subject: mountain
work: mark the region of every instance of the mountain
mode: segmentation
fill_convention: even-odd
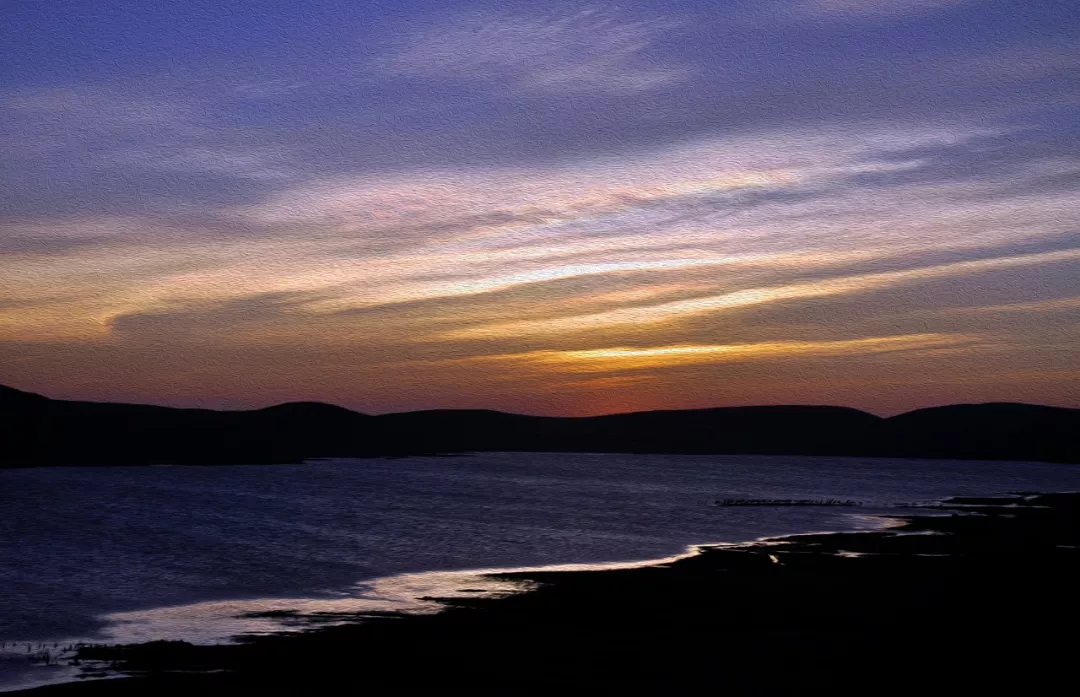
[[[899,456],[909,456],[970,459],[1036,460],[1056,462],[1080,462],[1080,410],[1015,403],[986,403],[953,405],[917,410],[889,418],[886,447]]]
[[[0,422],[10,434],[0,446],[0,466],[173,464],[232,464],[295,462],[308,458],[349,454],[366,455],[378,452],[366,440],[372,417],[329,405],[314,403],[293,403],[252,411],[221,411],[124,404],[53,400],[4,387],[0,391]]]
[[[0,385],[0,421],[6,434],[0,444],[0,467],[67,465],[229,464],[298,462],[308,458],[388,456],[473,451],[520,451],[773,454],[1032,460],[1080,463],[1080,410],[1013,403],[957,405],[923,409],[885,419],[851,408],[828,406],[765,406],[641,412],[577,418],[532,416],[485,410],[429,410],[373,416],[322,403],[295,402],[249,411],[222,411],[127,404],[55,400]]]

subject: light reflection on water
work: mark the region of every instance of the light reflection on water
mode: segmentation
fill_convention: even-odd
[[[102,643],[127,644],[163,639],[180,640],[199,644],[232,643],[246,635],[271,634],[354,622],[363,616],[387,613],[423,614],[438,612],[443,606],[436,599],[496,597],[526,591],[536,585],[528,580],[506,578],[503,574],[536,571],[591,571],[639,568],[645,565],[665,564],[696,554],[702,546],[738,548],[748,543],[719,542],[711,545],[695,545],[678,555],[635,561],[554,564],[541,566],[407,573],[361,583],[338,598],[268,598],[249,600],[216,601],[104,615],[107,624]],[[851,529],[866,531],[903,526],[903,520],[874,515],[848,514]],[[783,541],[781,536],[747,542]]]
[[[483,572],[428,572],[396,576],[357,585],[356,594],[338,598],[280,598],[216,601],[106,615],[105,642],[110,643],[134,643],[164,638],[200,643],[227,643],[234,637],[247,634],[264,634],[351,622],[356,616],[390,613],[423,614],[440,610],[439,603],[424,598],[485,597],[523,590],[526,584],[485,576]]]
[[[353,622],[360,618],[388,613],[425,614],[438,612],[443,606],[436,599],[471,598],[490,598],[526,591],[536,585],[529,580],[505,578],[502,574],[533,571],[591,571],[636,568],[646,565],[669,563],[696,553],[697,546],[682,554],[664,558],[630,562],[577,563],[530,567],[479,569],[468,571],[443,571],[403,574],[358,584],[354,594],[338,598],[287,598],[217,601],[105,615],[108,625],[103,638],[104,643],[127,644],[165,638],[203,644],[230,643],[244,635],[270,634]],[[732,543],[719,543],[734,547],[739,545]]]

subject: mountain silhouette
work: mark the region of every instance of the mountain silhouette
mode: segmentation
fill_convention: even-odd
[[[224,411],[113,403],[58,400],[0,385],[0,417],[7,433],[0,445],[0,466],[289,463],[324,457],[398,456],[477,451],[516,451],[765,454],[1030,460],[1080,463],[1080,410],[1013,403],[967,404],[927,408],[884,419],[852,408],[829,406],[762,406],[640,412],[587,417],[543,417],[484,410],[433,410],[370,415],[319,402],[292,402],[256,410]]]

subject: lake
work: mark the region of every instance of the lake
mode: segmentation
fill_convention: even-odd
[[[210,467],[75,467],[0,470],[0,643],[0,690],[67,677],[63,669],[32,669],[25,664],[25,643],[86,641],[121,642],[168,638],[215,643],[244,631],[273,631],[296,626],[303,615],[378,609],[431,609],[418,595],[503,589],[468,572],[485,569],[643,561],[683,554],[692,545],[741,541],[792,533],[880,527],[879,513],[902,513],[897,504],[926,502],[953,495],[1080,490],[1079,466],[1032,463],[806,457],[516,453],[486,453],[473,456],[321,461],[295,465]],[[856,508],[716,507],[717,498],[851,498],[864,504]],[[278,617],[255,616],[270,610]]]

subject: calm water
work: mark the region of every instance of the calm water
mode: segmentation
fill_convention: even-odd
[[[691,544],[745,541],[771,535],[877,526],[869,515],[897,504],[961,494],[1080,490],[1080,467],[1048,464],[834,458],[499,453],[466,457],[328,461],[295,466],[231,467],[67,468],[0,471],[0,641],[135,640],[170,637],[213,642],[238,632],[280,629],[272,620],[238,616],[268,608],[308,612],[415,606],[414,596],[484,583],[468,575],[427,572],[655,559],[681,553]],[[711,502],[726,497],[857,499],[866,508],[717,508]],[[0,652],[0,688],[41,681],[42,670],[28,671],[21,660]]]

